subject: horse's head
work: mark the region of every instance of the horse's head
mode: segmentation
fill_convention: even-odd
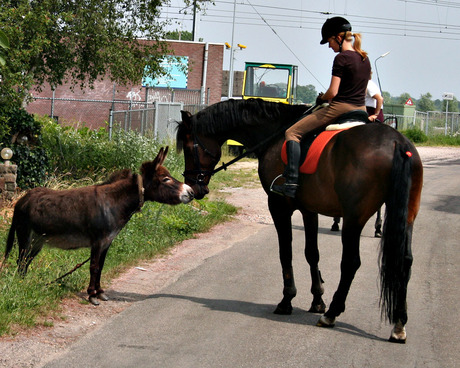
[[[162,165],[167,155],[169,146],[164,149],[162,146],[157,156],[153,161],[144,162],[141,167],[141,172],[144,191],[144,199],[173,205],[181,203],[187,203],[193,200],[194,196],[192,188],[186,184],[180,182],[173,177],[172,177],[167,168]]]
[[[197,133],[192,124],[192,115],[188,112],[182,111],[182,122],[179,124],[177,132],[177,147],[179,151],[183,149],[185,162],[185,170],[183,174],[185,179],[185,183],[191,186],[193,190],[196,199],[202,199],[205,195],[209,193],[208,185],[215,168],[219,161],[221,156],[221,146],[217,139],[206,135]]]

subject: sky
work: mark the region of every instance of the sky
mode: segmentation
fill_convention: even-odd
[[[214,0],[215,5],[208,3],[205,11],[197,13],[196,34],[203,42],[232,44],[232,37],[234,48],[234,70],[244,70],[245,61],[273,63],[295,64],[299,66],[299,85],[313,84],[318,92],[325,92],[329,85],[334,52],[325,45],[320,45],[322,25],[326,19],[335,16],[345,17],[352,25],[353,31],[362,34],[362,49],[368,52],[373,70],[373,80],[394,97],[408,92],[412,98],[418,99],[423,94],[430,93],[433,100],[440,99],[445,92],[453,93],[460,101],[460,0],[315,0],[292,0],[288,1],[260,0]],[[170,20],[170,30],[192,31],[193,11],[180,0],[170,0],[170,6],[163,8],[162,20]],[[223,70],[230,70],[230,50],[224,50]],[[244,44],[246,49],[240,50],[236,44]],[[378,58],[388,52],[386,56]]]

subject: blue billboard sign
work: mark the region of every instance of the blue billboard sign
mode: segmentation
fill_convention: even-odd
[[[189,59],[186,55],[182,57],[175,58],[169,57],[165,58],[161,63],[161,67],[167,72],[167,75],[156,78],[144,77],[142,81],[142,87],[157,87],[180,88],[187,88],[188,70],[188,63]]]

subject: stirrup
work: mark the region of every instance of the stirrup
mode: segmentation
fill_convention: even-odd
[[[270,186],[270,191],[276,194],[287,197],[294,198],[295,198],[296,193],[298,188],[298,184],[294,184],[286,183],[286,182],[280,185],[276,185],[274,184],[276,180],[284,176],[282,175],[278,175],[272,182]]]

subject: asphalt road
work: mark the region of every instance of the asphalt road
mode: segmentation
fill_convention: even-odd
[[[293,302],[294,310],[292,316],[279,316],[272,313],[281,298],[282,284],[275,230],[271,224],[261,224],[246,238],[227,245],[226,249],[204,261],[158,292],[135,304],[74,344],[45,367],[160,367],[164,368],[205,367],[399,367],[458,367],[460,334],[458,330],[460,297],[457,289],[460,284],[458,237],[460,214],[460,160],[443,163],[435,162],[425,165],[425,175],[421,209],[415,225],[413,242],[414,262],[408,297],[409,321],[407,325],[408,341],[404,346],[387,342],[392,327],[381,320],[378,302],[378,240],[373,237],[373,218],[363,231],[361,242],[362,265],[357,274],[347,301],[347,310],[339,318],[335,328],[323,329],[315,326],[319,316],[307,313],[311,300],[308,268],[303,256],[303,232],[299,215],[294,218],[294,264],[298,293]],[[329,303],[338,284],[341,249],[340,235],[329,231],[331,218],[320,217],[320,233],[321,271],[326,283],[325,302]]]

